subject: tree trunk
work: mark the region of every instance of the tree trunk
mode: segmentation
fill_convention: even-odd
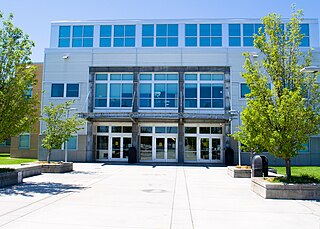
[[[291,177],[291,163],[290,159],[285,159],[286,165],[286,177],[289,178]]]
[[[47,163],[50,164],[50,163],[51,149],[50,151],[49,149],[47,156]]]

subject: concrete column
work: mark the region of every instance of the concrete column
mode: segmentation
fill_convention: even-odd
[[[86,142],[87,140],[86,147],[86,160],[87,162],[91,162],[95,160],[94,155],[94,151],[93,134],[93,126],[92,122],[87,121],[87,129]]]
[[[178,130],[178,163],[184,163],[184,123],[183,119],[179,119]]]
[[[138,112],[138,88],[139,78],[139,74],[138,72],[134,72],[133,88],[133,96],[134,94],[133,103],[132,112]]]
[[[93,112],[94,102],[94,79],[95,73],[91,72],[93,73],[90,73],[89,77],[88,94],[88,112]]]
[[[132,147],[135,147],[137,151],[137,156],[136,154],[138,161],[138,163],[140,159],[139,154],[140,150],[139,143],[139,126],[137,122],[133,122],[132,125]]]

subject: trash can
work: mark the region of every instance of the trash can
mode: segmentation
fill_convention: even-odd
[[[135,147],[130,147],[129,150],[128,159],[128,163],[131,164],[133,163],[137,163],[137,152]]]
[[[262,177],[263,172],[262,168],[263,170],[262,163],[262,159],[260,155],[255,155],[252,160],[252,177]]]
[[[268,160],[266,156],[262,155],[259,156],[262,158],[262,169],[263,175],[264,177],[268,177]]]
[[[227,147],[225,151],[225,165],[229,166],[234,165],[234,150],[232,148],[228,147]]]

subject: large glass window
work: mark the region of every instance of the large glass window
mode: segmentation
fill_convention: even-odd
[[[81,26],[73,26],[73,32],[72,43],[72,47],[93,47],[93,35],[94,27],[92,26],[85,26],[79,25]]]
[[[253,46],[253,42],[254,38],[253,39],[254,34],[258,34],[259,30],[259,28],[262,28],[263,30],[263,25],[261,24],[243,24],[243,46]]]
[[[122,83],[124,84],[118,83],[113,83],[111,84],[110,85],[110,107],[130,107],[132,106],[133,88],[133,84],[128,84]]]
[[[145,24],[143,25],[142,26],[142,47],[153,47],[154,45],[154,25],[152,24]]]
[[[197,108],[197,84],[185,84],[185,107],[188,108]]]
[[[71,30],[70,28],[72,27],[68,26],[60,26],[59,29],[59,40],[58,47],[70,47],[70,34]]]
[[[185,46],[188,47],[196,47],[197,45],[197,24],[186,24],[185,27]]]
[[[107,84],[105,83],[96,83],[95,88],[95,107],[107,107]]]
[[[300,46],[303,47],[308,47],[310,46],[309,42],[310,44],[309,39],[309,24],[300,24],[300,33],[303,34],[304,34],[304,36],[301,42]]]
[[[178,45],[178,25],[176,24],[157,24],[156,27],[156,46],[159,47],[177,47]]]
[[[200,46],[204,47],[209,46],[222,46],[222,25],[220,24],[200,24]]]
[[[241,46],[241,39],[240,24],[229,24],[229,46]]]
[[[111,42],[112,26],[110,25],[101,25],[100,28],[100,47],[111,47]]]
[[[115,25],[114,28],[114,47],[135,47],[135,25]]]
[[[63,97],[64,95],[64,84],[52,84],[51,87],[51,97]]]
[[[78,141],[77,136],[71,136],[67,142],[67,146],[68,150],[76,150],[77,148],[77,143]]]
[[[30,135],[28,134],[23,134],[19,136],[19,149],[29,149],[30,147]]]
[[[152,93],[152,84],[150,83],[146,84],[142,83],[141,85],[140,83],[140,107],[151,107]]]
[[[178,84],[172,83],[156,83],[154,86],[154,107],[173,107],[171,108],[177,107],[178,97]]]

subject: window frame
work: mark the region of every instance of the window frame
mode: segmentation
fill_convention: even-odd
[[[51,92],[50,94],[50,98],[58,99],[62,99],[69,98],[79,99],[81,95],[81,86],[80,88],[81,84],[78,82],[64,82],[62,83],[58,82],[53,82],[55,83],[51,83],[51,87],[50,88]],[[67,98],[67,89],[68,85],[72,85],[73,84],[77,84],[78,86],[78,95],[77,97],[69,96]],[[53,85],[63,85],[63,96],[52,96],[52,89]]]
[[[23,150],[27,150],[30,149],[30,141],[31,143],[30,139],[31,141],[30,137],[30,133],[23,133],[19,135],[19,141],[18,148]],[[21,146],[21,137],[23,136],[28,136],[28,142],[27,144],[29,145],[25,146]]]

